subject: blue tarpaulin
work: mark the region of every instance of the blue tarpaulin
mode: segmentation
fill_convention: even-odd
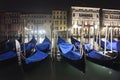
[[[80,48],[80,41],[79,41],[76,39],[72,37],[71,38],[71,43],[74,44],[75,47],[79,52]],[[92,44],[88,43],[83,43],[85,50],[89,51],[93,49]]]
[[[87,53],[86,52],[86,56],[92,58],[105,61],[106,60],[111,60],[112,58],[107,56],[102,53],[104,52],[95,51],[97,50],[92,50],[91,52]]]
[[[41,51],[46,52],[51,50],[51,43],[49,39],[45,36],[45,38],[43,42],[37,45],[36,46],[36,50],[40,50]]]
[[[35,48],[37,42],[34,36],[33,37],[31,40],[32,41],[27,42],[29,43],[21,44],[21,51],[23,52],[24,51],[24,47],[25,47],[25,50],[28,51],[29,51],[33,48]],[[24,46],[24,45],[25,45],[25,46]]]
[[[80,60],[82,58],[82,54],[77,51],[74,51],[74,45],[66,42],[64,40],[59,37],[58,38],[58,45],[59,49],[61,52],[62,56],[63,56],[71,60]]]
[[[25,59],[25,63],[28,64],[33,62],[37,62],[42,60],[48,57],[48,54],[45,53],[40,51],[35,51],[37,52],[33,53],[34,54],[29,57]]]
[[[17,56],[16,52],[11,51],[7,51],[9,52],[3,53],[0,55],[0,61],[1,61],[13,58]]]
[[[120,46],[120,45],[117,44],[120,44],[120,42],[114,41],[113,40],[112,44],[111,43],[111,42],[106,41],[106,50],[111,50],[111,46],[112,45],[112,50],[114,50],[119,51],[120,49],[119,50]],[[105,47],[105,42],[104,41],[97,38],[93,39],[103,48]]]

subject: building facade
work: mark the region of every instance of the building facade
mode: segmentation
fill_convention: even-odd
[[[21,31],[20,26],[20,13],[18,12],[8,12],[2,11],[4,12],[0,12],[0,35],[4,41],[4,39],[11,39],[15,38],[19,35]]]
[[[27,36],[25,36],[28,42],[32,37],[33,34],[37,40],[41,42],[43,41],[39,39],[44,38],[45,35],[50,38],[51,36],[51,21],[52,17],[51,19],[51,14],[42,14],[28,13],[23,13],[25,14],[21,14],[20,19],[21,17],[21,27],[25,27],[23,29],[23,33],[25,34],[22,34]]]
[[[29,41],[32,37],[30,36],[35,35],[36,39],[40,39],[40,38],[45,36],[46,34],[50,39],[52,34],[52,37],[60,36],[66,39],[66,37],[67,39],[69,34],[78,38],[78,37],[82,36],[86,36],[92,37],[99,34],[105,37],[106,32],[106,30],[109,37],[111,32],[114,37],[118,37],[120,34],[120,10],[112,9],[104,9],[88,7],[82,7],[72,6],[71,8],[71,12],[69,17],[72,19],[68,22],[68,18],[67,11],[63,10],[51,10],[53,11],[49,14],[33,13],[28,13],[12,12],[0,11],[0,34],[1,40],[15,38],[19,36],[21,34],[26,37],[27,41]],[[68,23],[71,23],[70,27],[69,25],[68,27]]]
[[[112,35],[113,37],[118,37],[120,35],[120,10],[115,10],[115,9],[102,9],[102,14],[103,15],[102,18],[104,19],[102,21],[104,22],[102,24],[103,27],[101,28],[101,33],[103,35],[105,34],[106,30],[107,29],[108,32],[108,36],[110,36],[110,34],[112,32]],[[107,27],[107,28],[106,28]],[[111,30],[112,29],[112,30]]]
[[[71,18],[72,16],[71,24],[72,22],[71,29],[71,34],[72,36],[76,36],[78,38],[80,36],[84,36],[82,35],[84,34],[88,35],[89,33],[90,36],[94,36],[93,35],[95,31],[96,27],[99,27],[99,9],[101,8],[97,8],[85,7],[73,7],[75,6],[71,7]],[[83,34],[81,34],[82,32]]]
[[[52,13],[52,29],[54,33],[53,35],[56,36],[54,35],[58,35],[64,38],[68,35],[66,35],[67,29],[67,11],[61,10],[53,10]]]

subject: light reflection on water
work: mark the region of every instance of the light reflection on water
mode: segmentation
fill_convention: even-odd
[[[95,80],[119,80],[120,78],[119,74],[120,76],[120,72],[118,71],[116,71],[112,69],[106,67],[93,63],[89,61],[87,61],[86,68],[86,73],[89,77],[93,78],[91,77],[95,78],[94,77],[98,78]]]

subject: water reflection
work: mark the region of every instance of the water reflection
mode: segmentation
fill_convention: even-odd
[[[86,68],[86,75],[91,78],[91,80],[93,79],[93,80],[119,80],[120,78],[119,76],[120,72],[118,71],[113,70],[111,69],[97,64],[87,61]],[[96,78],[94,79],[92,78]]]
[[[86,72],[84,73],[78,69],[72,66],[66,62],[64,61],[53,60],[50,58],[49,60],[44,62],[40,62],[40,63],[35,66],[37,67],[31,67],[33,68],[28,70],[30,71],[26,72],[25,70],[19,69],[15,66],[17,65],[10,65],[7,67],[0,69],[0,75],[1,73],[0,80],[120,80],[120,72],[118,71],[113,70],[109,68],[96,64],[87,60],[86,61]]]

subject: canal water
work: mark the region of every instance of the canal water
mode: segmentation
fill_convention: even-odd
[[[26,68],[25,68],[23,64],[23,66],[19,66],[16,64],[11,64],[7,66],[1,67],[0,70],[0,80],[120,80],[120,71],[116,71],[116,70],[105,67],[94,63],[87,60],[86,59],[86,63],[85,72],[82,71],[78,69],[64,61],[59,59],[60,60],[54,59],[56,60],[53,60],[50,58],[46,60],[38,63],[31,67],[31,65]]]

